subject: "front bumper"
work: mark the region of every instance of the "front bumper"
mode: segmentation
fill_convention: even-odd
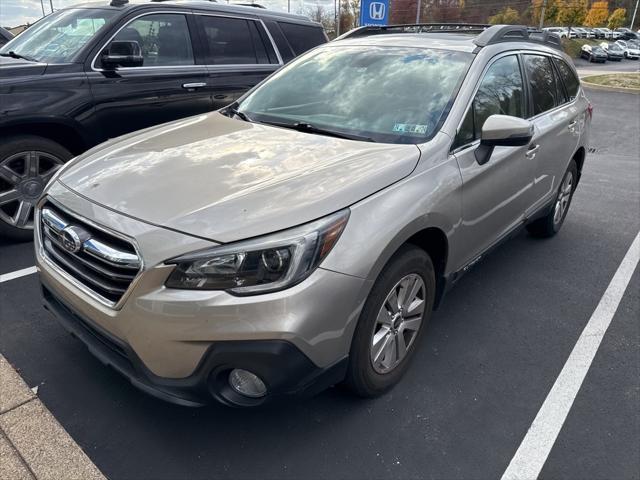
[[[44,307],[53,314],[66,330],[85,344],[91,353],[104,364],[111,367],[126,378],[137,388],[155,397],[178,405],[194,407],[206,405],[215,399],[229,406],[248,407],[260,405],[275,399],[295,395],[312,395],[342,380],[346,374],[347,357],[326,368],[317,367],[312,361],[290,342],[278,340],[236,341],[215,342],[210,345],[194,372],[186,378],[164,378],[153,374],[144,364],[132,348],[80,314],[64,303],[47,285],[42,283],[42,296]],[[230,388],[227,381],[229,373],[233,368],[242,368],[253,372],[262,378],[268,388],[268,395],[257,399],[241,396]]]

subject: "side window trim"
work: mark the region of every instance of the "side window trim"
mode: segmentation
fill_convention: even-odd
[[[491,60],[487,63],[474,87],[473,93],[471,99],[459,121],[457,126],[455,135],[450,148],[449,153],[453,154],[458,153],[471,147],[478,143],[481,140],[477,139],[462,145],[455,146],[459,131],[469,111],[473,107],[473,103],[489,69],[498,61],[509,56],[516,56],[519,66],[523,83],[524,99],[524,103],[523,107],[526,113],[529,114],[528,105],[528,89],[526,84],[526,78],[523,74],[523,63],[519,51],[506,51],[508,52],[503,52],[491,58]],[[475,115],[474,111],[472,114]]]
[[[156,11],[144,12],[128,19],[110,35],[98,50],[90,64],[92,71],[99,72],[104,72],[105,70],[97,67],[97,61],[100,54],[122,30],[134,21],[145,16],[160,14],[181,14],[186,17],[192,44],[193,51],[201,53],[204,47],[200,38],[201,34],[199,27],[197,32],[193,32],[189,20],[189,16],[196,15],[212,16],[243,19],[256,21],[259,27],[263,28],[272,45],[279,63],[275,64],[254,64],[224,65],[224,67],[264,67],[283,66],[282,58],[269,31],[261,18],[257,18],[227,15],[215,13],[208,13],[200,11],[184,10],[158,10]],[[192,65],[160,66],[124,67],[117,70],[122,71],[132,70],[141,71],[151,69],[169,69],[202,68],[203,66],[212,67],[221,67],[221,65],[206,65],[198,63],[196,58],[196,63]]]
[[[205,67],[216,68],[224,67],[226,70],[230,67],[234,68],[251,67],[266,67],[281,66],[283,65],[283,61],[279,51],[269,31],[261,18],[240,16],[217,13],[210,13],[199,11],[195,11],[193,15],[200,16],[205,16],[238,19],[255,22],[258,29],[262,28],[270,42],[272,47],[275,52],[278,62],[279,63],[267,63],[259,64],[261,63],[245,64],[222,64],[224,65],[209,64],[205,62]],[[202,30],[202,26],[200,25],[198,30]],[[206,49],[206,50],[208,54],[208,49]]]

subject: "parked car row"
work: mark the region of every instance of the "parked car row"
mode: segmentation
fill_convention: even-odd
[[[618,39],[629,40],[640,39],[640,34],[628,28],[619,28],[612,30],[608,28],[570,27],[547,27],[543,29],[564,38],[604,39],[614,40]]]
[[[205,2],[188,4],[151,2],[131,4],[114,0],[111,4],[59,10],[36,23],[0,49],[0,138],[0,235],[20,239],[31,239],[33,235],[33,208],[45,185],[60,165],[71,158],[108,139],[168,121],[218,109],[236,100],[248,90],[296,56],[328,40],[323,28],[305,17],[256,8]]]
[[[599,45],[583,45],[581,49],[581,57],[592,62],[596,62],[603,63],[608,60],[616,61],[620,61],[624,58],[631,59],[636,59],[640,58],[640,42],[633,40],[626,41],[622,40],[614,42],[603,42]]]

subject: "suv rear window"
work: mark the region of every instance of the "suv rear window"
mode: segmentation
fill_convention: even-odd
[[[578,93],[579,89],[579,81],[572,69],[564,61],[559,59],[554,59],[555,62],[565,87],[569,96],[571,100],[575,99]]]
[[[284,22],[278,22],[280,27],[296,55],[299,55],[316,46],[326,42],[326,39],[323,31],[321,27],[306,25],[295,24]]]

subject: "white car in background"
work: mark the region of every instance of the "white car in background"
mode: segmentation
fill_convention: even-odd
[[[618,40],[614,43],[619,46],[623,49],[625,58],[632,59],[640,59],[640,42],[632,40]]]
[[[543,28],[543,30],[557,35],[561,38],[569,38],[570,34],[570,33],[567,28],[563,27],[545,27],[547,28]],[[577,37],[577,33],[573,30],[571,33],[571,38],[575,38]]]

